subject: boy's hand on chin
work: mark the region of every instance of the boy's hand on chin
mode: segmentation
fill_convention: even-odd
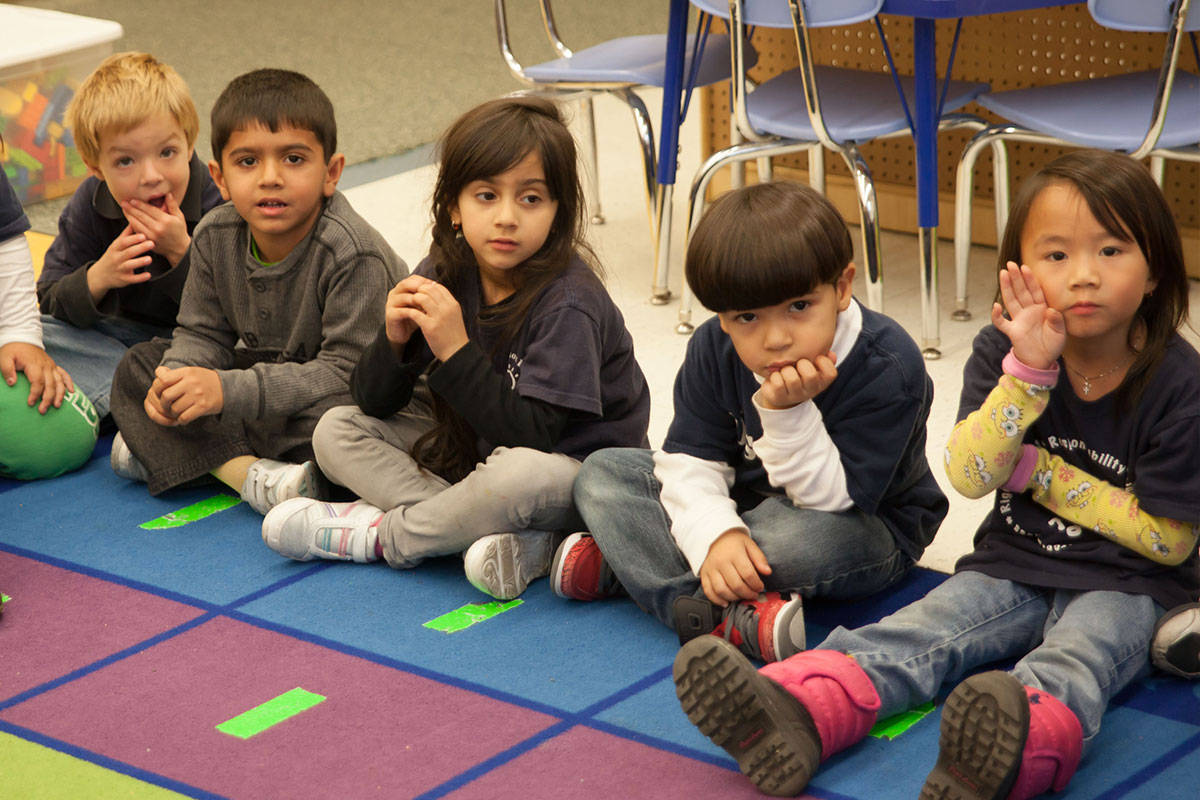
[[[831,351],[812,360],[804,359],[771,373],[764,381],[760,390],[760,401],[767,409],[780,410],[791,408],[812,399],[834,382],[837,376],[835,353]]]

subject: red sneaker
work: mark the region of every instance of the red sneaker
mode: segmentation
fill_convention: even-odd
[[[575,533],[567,537],[556,550],[550,572],[553,592],[562,598],[586,601],[592,601],[625,594],[624,589],[604,558],[598,546],[589,534]]]
[[[703,597],[681,596],[675,599],[676,631],[682,644],[697,636],[708,633],[727,639],[745,655],[769,663],[785,659],[805,649],[805,638],[801,596],[766,591],[753,600],[742,600],[720,608]]]

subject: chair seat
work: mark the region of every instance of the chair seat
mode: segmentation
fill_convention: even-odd
[[[1083,146],[1118,151],[1131,151],[1142,143],[1150,124],[1159,71],[1154,70],[1095,79],[985,94],[977,102],[1017,125]],[[1200,77],[1180,70],[1176,74],[1170,103],[1164,126],[1156,147],[1172,148],[1200,142]]]
[[[910,128],[891,75],[837,67],[816,66],[815,70],[824,121],[831,137],[839,143],[857,143]],[[816,135],[809,121],[800,70],[794,69],[772,78],[747,95],[747,108],[750,120],[756,129],[775,135],[802,140],[814,140]],[[962,107],[989,89],[986,83],[951,81],[943,111],[948,112]],[[900,81],[911,109],[915,108],[913,78],[901,76]]]
[[[570,59],[562,58],[525,68],[525,75],[541,83],[608,83],[655,86],[661,87],[665,84],[666,36],[654,34],[616,38],[574,53]],[[707,37],[695,85],[702,86],[728,79],[730,70],[729,36],[712,34]],[[693,45],[697,34],[690,34],[686,44],[685,80],[691,69]],[[752,48],[746,47],[747,66],[752,66],[757,60]]]

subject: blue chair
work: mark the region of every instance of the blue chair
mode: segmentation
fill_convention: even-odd
[[[715,171],[729,164],[757,158],[760,177],[770,180],[770,157],[802,151],[808,152],[810,183],[819,190],[824,191],[823,149],[838,153],[849,167],[858,196],[868,306],[880,310],[884,304],[876,200],[871,172],[858,147],[878,138],[911,135],[907,106],[913,106],[914,85],[911,78],[847,68],[814,65],[809,30],[813,28],[854,24],[876,18],[883,0],[691,0],[700,10],[728,19],[733,36],[733,112],[745,143],[735,144],[710,156],[698,170],[691,189],[688,228],[689,238],[704,209],[706,189]],[[739,45],[747,26],[793,29],[798,49],[799,65],[751,89]],[[980,129],[987,124],[977,117],[944,112],[959,109],[987,90],[987,84],[950,80],[945,90],[940,128],[965,126]],[[930,343],[936,339],[937,305],[921,292],[927,357],[939,357]],[[685,290],[676,331],[687,334],[691,329],[691,295]],[[923,274],[923,286],[931,281]]]
[[[1003,142],[1014,141],[1073,147],[1088,147],[1125,152],[1138,159],[1150,156],[1152,175],[1161,186],[1166,159],[1200,162],[1200,77],[1178,68],[1183,40],[1190,31],[1193,54],[1200,64],[1194,31],[1200,30],[1200,10],[1189,8],[1190,0],[1089,0],[1088,9],[1096,23],[1117,30],[1166,33],[1161,68],[1105,77],[984,94],[977,101],[1009,122],[991,125],[974,136],[965,149],[957,170],[955,239],[956,307],[952,315],[955,320],[971,319],[967,306],[967,278],[975,159],[986,145],[993,148],[997,237],[1003,236],[1009,204],[1009,177]]]
[[[597,183],[597,163],[592,97],[598,93],[607,93],[626,103],[632,111],[642,150],[648,212],[657,270],[661,235],[669,222],[669,209],[664,209],[656,178],[656,160],[652,121],[643,102],[633,90],[641,86],[663,87],[665,81],[666,61],[666,34],[619,37],[579,51],[572,51],[559,37],[550,0],[537,0],[548,42],[559,57],[553,60],[526,67],[515,58],[510,44],[505,0],[495,0],[495,18],[501,54],[514,77],[531,89],[581,101],[585,140],[581,148],[592,178],[587,184],[593,224],[604,223]],[[703,86],[729,79],[729,36],[708,34],[702,20],[701,31],[689,35],[684,73],[691,86]],[[669,295],[650,298],[657,303],[665,303]],[[754,60],[752,49],[747,57]]]

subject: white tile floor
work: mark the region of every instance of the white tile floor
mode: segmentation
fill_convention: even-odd
[[[640,152],[627,108],[612,97],[599,97],[595,102],[602,207],[607,223],[592,228],[590,238],[608,272],[607,287],[624,314],[652,392],[651,444],[659,445],[671,420],[673,378],[685,352],[687,337],[675,334],[687,196],[699,159],[699,126],[693,114],[680,133],[681,150],[675,203],[670,283],[676,299],[664,307],[649,304],[652,269],[652,253],[642,185]],[[928,458],[950,501],[950,512],[921,563],[948,572],[957,558],[970,549],[973,533],[991,500],[970,501],[956,494],[947,484],[940,468],[942,447],[955,419],[962,371],[974,334],[986,320],[994,290],[995,249],[973,247],[970,293],[973,322],[956,322],[948,318],[953,296],[953,246],[943,240],[939,252],[942,270],[940,340],[941,360],[926,363],[935,385],[935,399],[928,426]],[[436,168],[422,167],[350,189],[345,192],[358,211],[381,231],[411,267],[429,250],[429,202]],[[884,309],[920,341],[920,298],[915,235],[883,234]],[[649,91],[642,93],[654,119],[658,119],[660,94]],[[1193,282],[1191,296],[1193,310],[1200,306],[1200,286]],[[709,314],[697,306],[693,321],[700,322]],[[1200,311],[1193,311],[1192,320],[1200,324]],[[1187,332],[1194,342],[1200,340],[1193,331]]]

